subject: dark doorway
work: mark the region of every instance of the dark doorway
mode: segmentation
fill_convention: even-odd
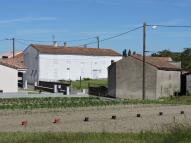
[[[187,75],[186,74],[182,74],[181,79],[181,95],[186,95],[186,81],[187,83],[186,78]]]
[[[18,86],[19,88],[23,88],[23,73],[22,72],[18,72]]]

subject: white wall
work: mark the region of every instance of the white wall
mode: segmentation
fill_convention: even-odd
[[[0,90],[3,90],[3,92],[17,92],[18,90],[18,71],[15,69],[11,68],[1,65],[0,66]]]
[[[179,92],[180,90],[180,71],[168,71],[158,70],[157,73],[157,88],[156,92],[157,98],[164,97],[168,97],[174,94],[174,92]]]
[[[25,49],[24,54],[24,63],[27,67],[28,68],[26,73],[24,77],[24,80],[27,80],[29,84],[30,83],[35,83],[33,82],[38,81],[38,75],[39,71],[38,64],[39,66],[38,61],[39,58],[37,50],[31,47],[27,47],[29,48]]]
[[[111,60],[117,61],[121,59],[123,57],[119,56],[93,56],[73,55],[58,55],[40,54],[39,57],[39,80],[51,81],[62,80],[62,79],[67,80],[79,80],[81,75],[82,78],[90,78],[94,79],[101,78],[107,78],[108,75],[107,68],[111,63]]]

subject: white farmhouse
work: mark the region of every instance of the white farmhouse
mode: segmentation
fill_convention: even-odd
[[[111,64],[111,60],[115,62],[121,59],[122,59],[122,55],[110,49],[87,48],[75,47],[58,46],[44,45],[38,45],[30,44],[24,51],[24,63],[27,67],[28,69],[26,75],[26,76],[28,83],[32,83],[40,81],[47,81],[70,80],[79,80],[81,76],[81,78],[90,78],[92,79],[107,78],[108,74],[107,71],[107,67]]]

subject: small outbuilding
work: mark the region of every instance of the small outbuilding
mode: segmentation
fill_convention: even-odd
[[[23,80],[24,73],[26,72],[26,68],[21,60],[22,58],[23,57],[18,57],[16,58],[12,58],[8,59],[0,60],[0,91],[4,93],[6,93],[17,92],[18,90],[19,81],[25,82]]]
[[[115,98],[138,99],[142,99],[142,95],[143,67],[143,57],[140,55],[132,55],[134,56],[129,56],[117,62],[112,63],[109,67],[108,70],[108,96],[114,97]],[[145,76],[145,81],[146,99],[157,99],[163,97],[167,97],[171,96],[180,91],[180,75],[181,77],[180,67],[171,60],[171,58],[165,57],[152,57],[148,56],[146,57]]]

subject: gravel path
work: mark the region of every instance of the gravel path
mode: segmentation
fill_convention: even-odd
[[[34,132],[39,131],[37,132],[51,131],[55,132],[59,131],[70,132],[123,132],[138,132],[146,130],[159,131],[163,128],[167,127],[168,124],[175,123],[191,123],[191,106],[183,105],[178,106],[162,105],[123,105],[118,106],[99,107],[79,108],[57,109],[41,109],[29,111],[21,111],[17,110],[13,111],[9,110],[0,110],[0,132],[11,132],[15,131]],[[25,121],[26,119],[28,123],[25,127],[21,125],[21,121]],[[54,118],[58,118],[60,121],[57,123],[53,124]],[[84,122],[84,117],[89,117],[89,122]],[[112,115],[116,115],[116,120],[112,120],[111,117]],[[159,112],[163,112],[163,116],[159,116]],[[141,114],[140,118],[136,117],[137,114]],[[184,115],[179,113],[184,110]]]

